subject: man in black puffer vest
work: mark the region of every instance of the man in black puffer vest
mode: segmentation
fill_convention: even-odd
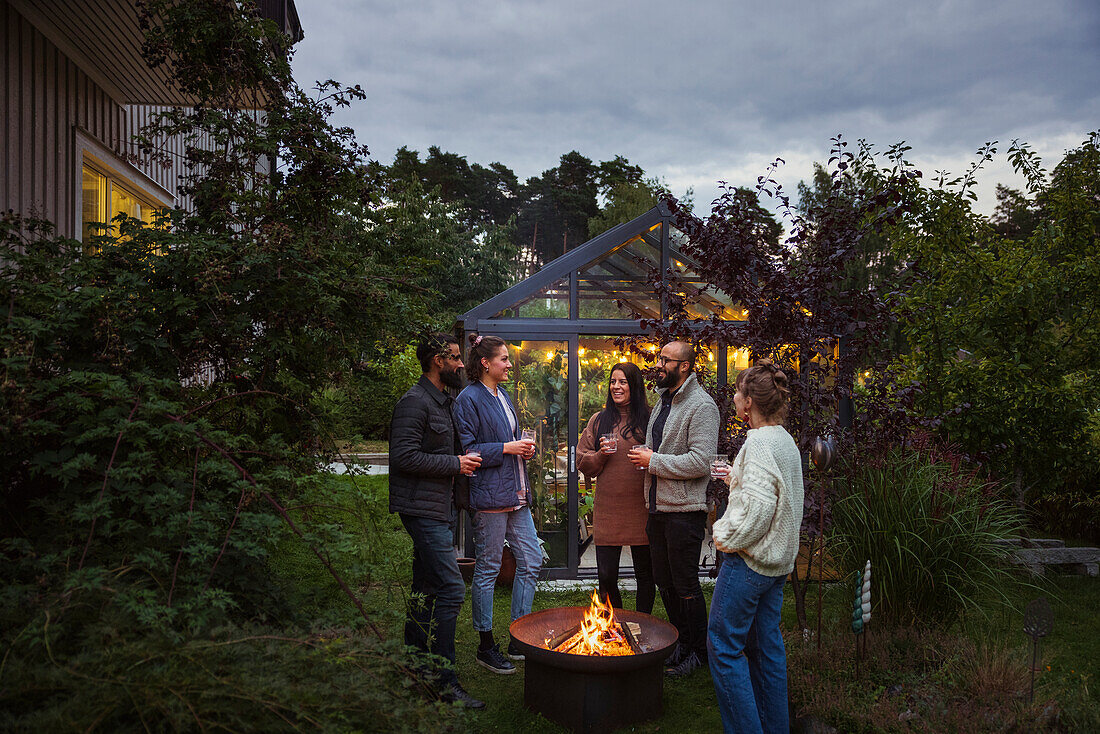
[[[453,540],[455,517],[455,479],[460,475],[470,475],[480,463],[480,457],[458,456],[459,446],[452,416],[453,399],[443,391],[445,387],[462,388],[462,359],[456,338],[445,334],[434,334],[418,344],[417,354],[423,373],[417,384],[408,390],[395,406],[390,430],[389,469],[390,512],[398,513],[413,542],[412,594],[405,624],[405,644],[450,661],[450,665],[436,670],[443,698],[473,708],[483,708],[485,704],[469,695],[460,685],[455,674],[455,636],[457,617],[465,595],[465,586],[459,570]]]

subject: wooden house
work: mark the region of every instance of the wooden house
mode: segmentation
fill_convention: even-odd
[[[138,160],[131,138],[160,108],[189,104],[169,85],[165,67],[151,68],[142,57],[137,0],[0,0],[0,210],[50,220],[61,235],[82,239],[89,223],[108,221],[119,212],[148,220],[154,207],[189,206],[176,193],[176,183],[181,172],[179,165],[164,166]],[[293,0],[260,0],[258,9],[296,42],[303,36]],[[166,141],[173,160],[182,161],[182,141]]]

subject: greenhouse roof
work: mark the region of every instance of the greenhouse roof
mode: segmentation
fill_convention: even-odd
[[[635,219],[610,229],[548,263],[536,273],[458,317],[466,330],[491,331],[526,329],[537,331],[567,331],[573,333],[642,333],[639,317],[654,319],[664,317],[667,308],[655,290],[652,278],[659,273],[675,279],[677,290],[687,296],[688,313],[697,318],[708,318],[715,315],[732,320],[741,320],[740,311],[724,294],[707,288],[699,273],[699,264],[681,251],[686,236],[672,224],[670,213],[661,207],[655,207]]]

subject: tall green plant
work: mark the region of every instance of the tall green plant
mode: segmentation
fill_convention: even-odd
[[[956,462],[912,449],[895,448],[886,452],[878,461],[850,461],[842,468],[838,494],[833,506],[833,548],[845,570],[855,572],[870,558],[876,571],[873,580],[876,619],[897,623],[940,624],[952,621],[966,608],[977,608],[978,599],[1002,597],[1015,578],[1007,562],[1008,548],[999,542],[1019,534],[1021,521],[1011,504],[999,498],[997,488]]]
[[[52,236],[47,225],[7,215],[0,222],[0,295],[7,316],[0,324],[0,594],[0,728],[55,729],[59,720],[81,729],[234,728],[249,718],[262,730],[383,726],[382,712],[421,705],[400,655],[362,602],[338,559],[350,538],[341,525],[297,510],[317,473],[318,453],[329,445],[330,424],[310,406],[317,392],[350,372],[374,343],[398,341],[426,320],[428,293],[411,285],[414,268],[380,259],[358,216],[369,193],[363,149],[348,130],[331,126],[330,114],[363,94],[328,81],[310,95],[293,82],[278,29],[234,3],[205,0],[158,0],[145,4],[150,64],[170,61],[179,90],[202,103],[166,112],[141,139],[149,153],[170,134],[185,141],[187,173],[181,187],[195,208],[169,212],[152,227],[120,216],[117,234],[106,233],[82,243]],[[333,579],[357,613],[345,646],[308,643],[302,631],[310,625],[270,573],[271,549],[287,534],[298,540]],[[380,685],[371,695],[348,700],[348,710],[317,703],[317,689],[293,681],[299,663],[337,687],[343,664],[371,658],[359,670]],[[230,669],[226,649],[252,650],[253,670]],[[295,640],[277,649],[235,643],[254,634]],[[227,686],[242,695],[234,697],[203,696],[203,687]],[[189,644],[200,637],[225,640],[225,648]],[[64,702],[77,698],[88,705],[70,716]]]

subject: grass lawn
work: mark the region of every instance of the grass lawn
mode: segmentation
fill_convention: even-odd
[[[853,637],[847,627],[852,591],[846,583],[826,588],[821,652],[797,632],[791,586],[786,587],[783,624],[788,641],[790,693],[798,714],[811,714],[843,731],[1003,731],[1015,722],[1016,731],[1031,731],[1035,720],[1051,731],[1100,731],[1100,623],[1100,579],[1056,576],[1041,588],[1017,590],[1008,608],[991,605],[981,614],[974,613],[947,630],[881,630],[872,625],[869,661],[857,679],[853,663]],[[399,639],[411,558],[411,544],[397,517],[386,513],[386,477],[334,478],[317,500],[327,506],[314,512],[346,528],[355,525],[363,543],[349,547],[341,565],[363,599],[376,624]],[[486,710],[467,716],[471,732],[559,732],[563,729],[523,708],[523,662],[515,675],[503,676],[489,672],[473,661],[478,637],[472,629],[469,594],[458,619],[458,676],[470,693],[488,703]],[[278,544],[277,574],[299,589],[303,612],[320,626],[354,624],[352,608],[310,553],[289,537]],[[629,730],[640,732],[713,732],[722,729],[708,672],[698,671],[685,681],[665,680],[663,717]],[[1051,599],[1055,620],[1052,635],[1044,641],[1033,707],[1026,704],[1029,641],[1022,632],[1022,609],[1039,592]],[[539,592],[535,596],[534,609],[587,604],[590,591]],[[494,626],[498,642],[506,645],[510,592],[497,589]],[[806,599],[813,628],[816,617],[816,587]],[[355,511],[333,517],[330,507],[351,505]],[[624,593],[624,604],[633,609],[634,594]],[[665,616],[658,596],[654,614]],[[706,584],[708,603],[713,586]]]
[[[523,662],[517,662],[517,672],[512,675],[497,675],[476,664],[474,658],[478,637],[472,627],[468,598],[460,614],[457,644],[459,678],[470,693],[488,702],[486,709],[471,716],[473,730],[489,732],[563,732],[563,728],[523,708]],[[722,730],[710,676],[706,671],[698,670],[686,680],[666,679],[664,690],[664,715],[658,719],[623,731],[650,732],[713,732]],[[536,592],[533,608],[537,610],[559,606],[588,606],[591,592],[592,591]],[[494,631],[502,647],[506,644],[511,595],[509,591],[498,589],[495,600]],[[634,608],[634,593],[623,592],[624,606]],[[658,596],[654,614],[666,618]],[[705,588],[708,600],[713,586],[708,584]]]

